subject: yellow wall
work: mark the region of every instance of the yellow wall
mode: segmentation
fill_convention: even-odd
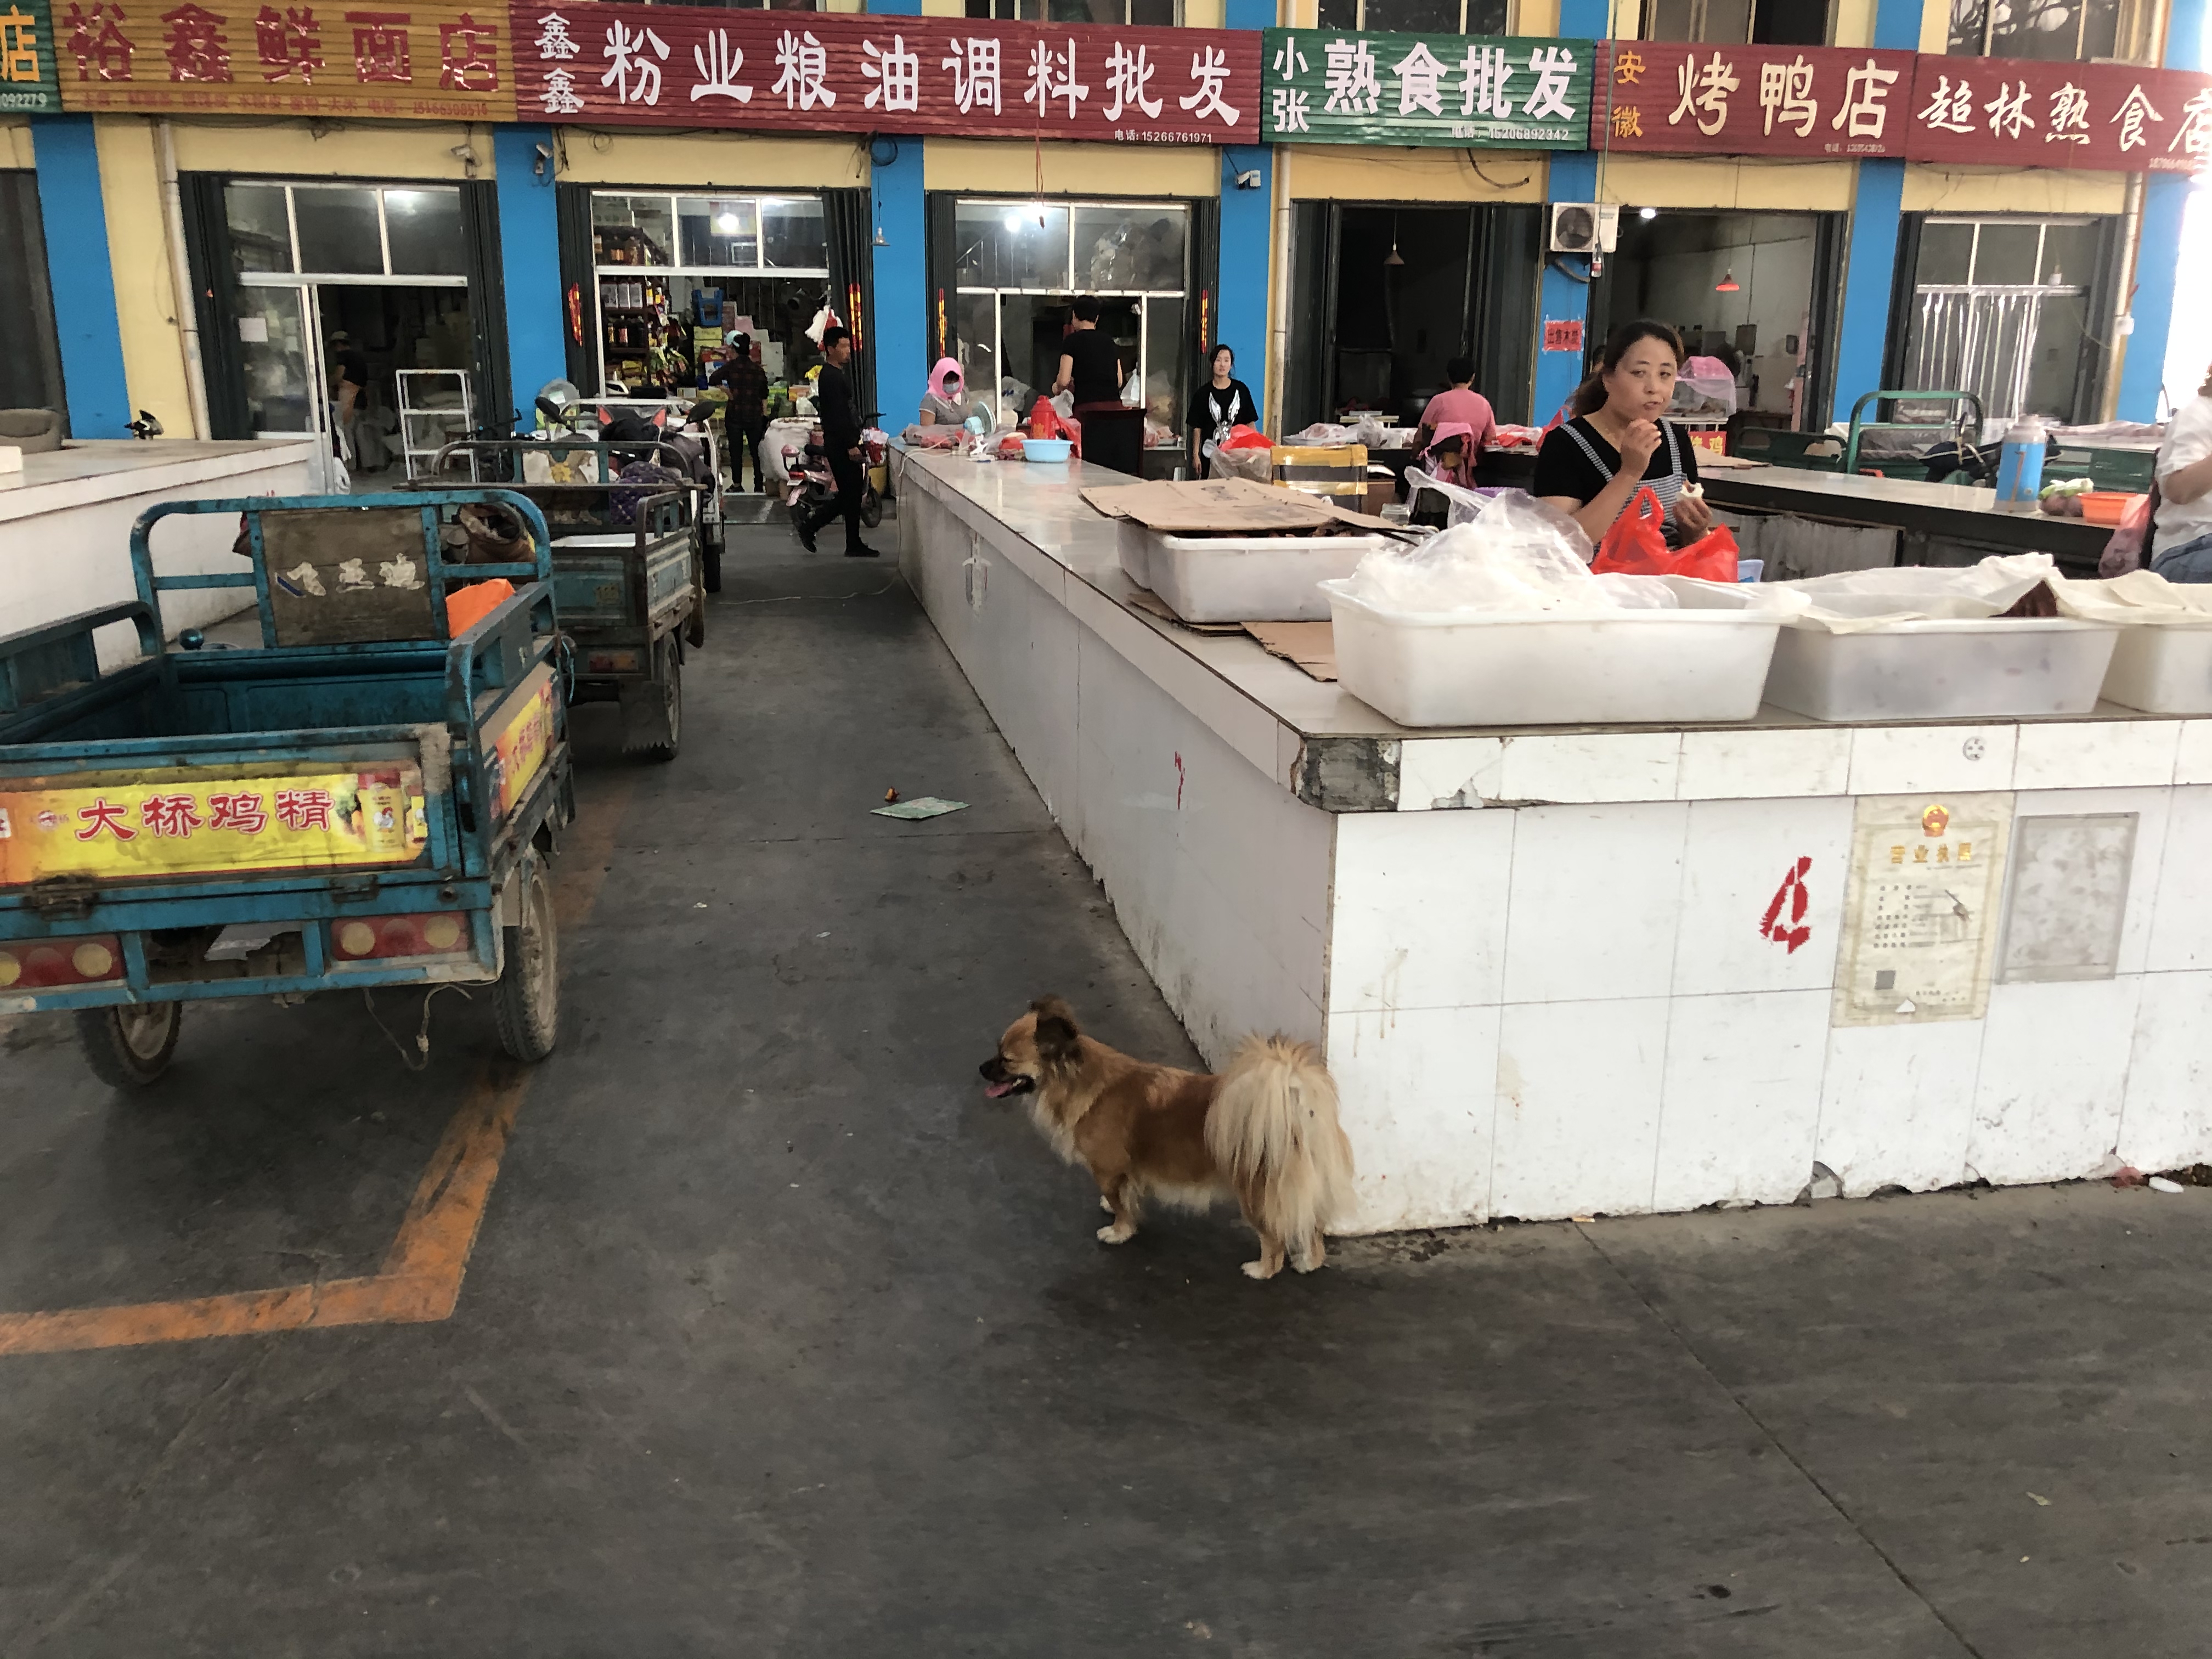
[[[0,119],[0,168],[28,169],[34,167],[33,131],[27,118]]]
[[[1753,158],[1728,160],[1613,155],[1602,163],[1598,190],[1601,200],[1626,204],[1685,209],[1741,209],[1771,211],[1842,211],[1850,208],[1855,185],[1855,164],[1849,161],[1794,161]]]
[[[1205,197],[1218,195],[1221,184],[1220,151],[1212,147],[1062,143],[1042,145],[1042,193],[1122,197]],[[1037,151],[1029,143],[932,138],[925,143],[925,189],[1027,195],[1037,192]]]
[[[154,123],[137,116],[95,116],[94,133],[128,395],[133,410],[150,410],[172,436],[191,436],[193,425],[156,158]]]
[[[492,134],[489,125],[348,122],[326,128],[318,138],[305,121],[221,120],[175,118],[172,122],[179,170],[305,178],[330,177],[459,181],[471,176],[489,180],[494,174]],[[450,151],[466,145],[477,158],[474,173]]]
[[[1942,54],[1948,46],[1950,9],[1950,0],[1923,0],[1918,49],[1923,52]]]
[[[1477,162],[1462,149],[1440,148],[1401,149],[1314,145],[1288,149],[1290,188],[1293,199],[1358,201],[1443,202],[1534,202],[1543,200],[1545,163],[1542,155],[1519,152],[1484,152]]]
[[[1873,42],[1877,0],[1836,0],[1832,40],[1832,45],[1846,47],[1869,47]]]
[[[1183,0],[1182,25],[1188,27],[1218,28],[1225,27],[1226,0]]]
[[[1901,207],[1908,212],[2115,215],[2124,211],[2126,175],[2116,173],[2020,170],[1993,168],[1942,168],[1923,164],[1908,164]]]
[[[708,188],[839,188],[865,185],[870,178],[865,138],[840,137],[799,137],[556,131],[557,174],[563,182]]]

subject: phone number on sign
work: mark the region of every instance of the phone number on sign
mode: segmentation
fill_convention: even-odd
[[[1116,142],[1141,143],[1211,143],[1220,141],[1220,135],[1201,130],[1115,129],[1114,136]]]

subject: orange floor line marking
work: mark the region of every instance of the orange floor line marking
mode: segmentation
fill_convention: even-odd
[[[0,1355],[80,1351],[372,1323],[435,1322],[451,1316],[532,1072],[502,1059],[492,1063],[472,1082],[418,1182],[408,1211],[377,1275],[148,1304],[0,1315]],[[564,848],[565,869],[556,883],[556,908],[562,934],[593,909],[635,780],[624,775],[600,799],[580,811]]]

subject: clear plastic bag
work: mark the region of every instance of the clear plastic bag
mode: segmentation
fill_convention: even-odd
[[[1454,525],[1419,546],[1385,549],[1365,556],[1351,580],[1351,592],[1372,605],[1407,612],[1601,612],[1618,609],[1677,609],[1680,601],[1669,584],[1658,578],[1592,575],[1589,539],[1571,520],[1516,491],[1486,501],[1472,521]]]

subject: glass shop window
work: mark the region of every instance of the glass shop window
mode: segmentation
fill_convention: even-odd
[[[1319,0],[1316,26],[1323,28],[1385,32],[1503,35],[1511,33],[1510,0]]]
[[[1830,0],[1644,0],[1643,36],[1647,40],[1723,44],[1825,45],[1832,31]]]
[[[1078,24],[1176,26],[1182,22],[1181,0],[965,0],[965,15],[971,19]]]
[[[2142,52],[2147,9],[2136,0],[1952,0],[1947,51],[1948,54],[2060,62],[2137,57]]]

